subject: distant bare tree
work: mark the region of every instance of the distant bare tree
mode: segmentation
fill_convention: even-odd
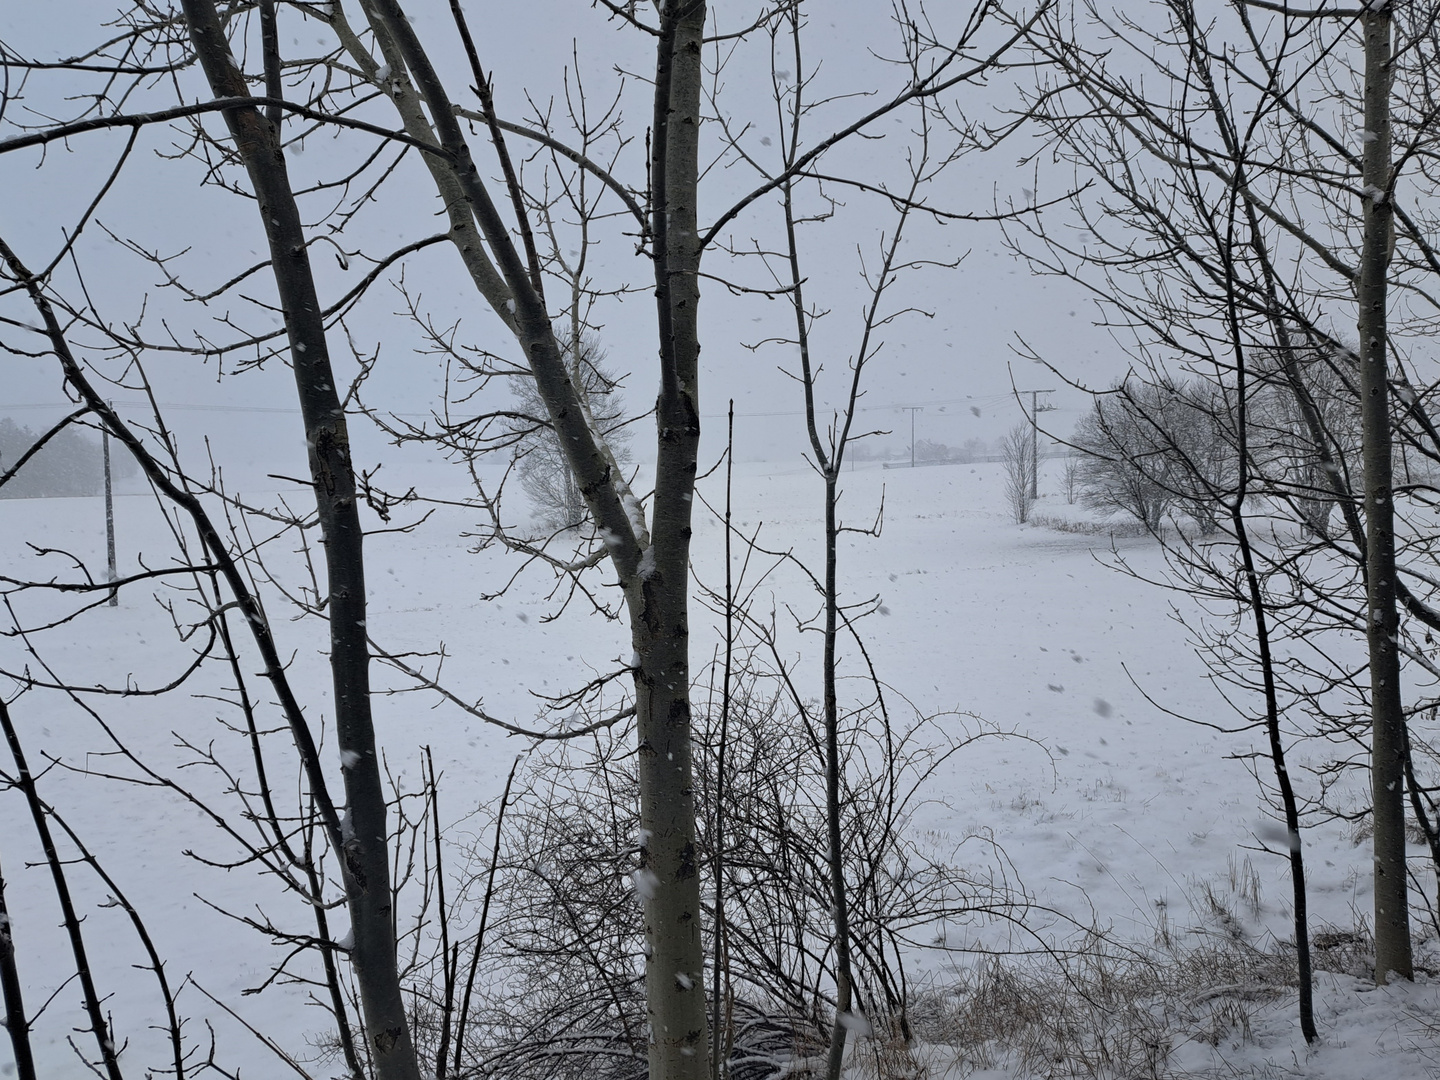
[[[519,436],[512,449],[522,488],[530,498],[539,519],[548,527],[559,529],[574,528],[591,521],[590,512],[533,377],[527,373],[510,376],[511,389],[523,418],[512,418],[511,427]],[[605,365],[606,354],[596,335],[586,332],[577,351],[567,335],[560,337],[563,355],[580,402],[608,444],[618,466],[625,467],[630,461],[628,428],[619,395],[619,377]]]
[[[1352,350],[1337,343],[1307,342],[1304,333],[1286,334],[1282,346],[1254,350],[1256,392],[1248,410],[1249,435],[1256,460],[1275,498],[1291,506],[1306,533],[1321,541],[1332,539],[1331,517],[1341,498],[1336,493],[1358,490],[1362,482],[1358,357]]]
[[[1023,524],[1028,520],[1032,504],[1029,492],[1034,461],[1033,434],[1031,427],[1028,423],[1017,424],[1001,441],[1000,446],[1005,473],[1005,485],[1004,489],[1006,504],[1014,521]]]
[[[1132,516],[1152,532],[1156,532],[1176,496],[1165,475],[1170,463],[1163,438],[1157,436],[1161,399],[1168,391],[1151,389],[1136,380],[1133,389],[1119,383],[1109,394],[1096,396],[1091,408],[1077,424],[1072,440],[1083,455],[1079,463],[1080,499],[1085,506],[1105,514],[1124,513]]]
[[[1062,483],[1067,503],[1072,505],[1076,502],[1079,490],[1079,472],[1080,458],[1072,451],[1067,454],[1064,462],[1062,476]]]
[[[1076,466],[1079,497],[1087,506],[1105,513],[1124,512],[1134,517],[1154,534],[1171,508],[1177,508],[1194,521],[1203,537],[1216,532],[1220,493],[1227,490],[1235,467],[1223,396],[1208,385],[1177,382],[1162,378],[1149,381],[1131,377],[1094,398],[1092,408],[1078,423],[1071,442],[1081,454]]]

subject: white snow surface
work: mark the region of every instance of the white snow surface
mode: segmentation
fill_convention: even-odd
[[[979,740],[947,764],[914,826],[936,843],[989,829],[1039,901],[1136,941],[1152,941],[1158,904],[1181,926],[1194,891],[1252,866],[1260,885],[1258,909],[1239,909],[1244,931],[1258,942],[1289,938],[1286,864],[1255,849],[1276,827],[1250,774],[1230,756],[1250,749],[1248,739],[1180,721],[1156,706],[1226,724],[1235,719],[1211,686],[1167,605],[1184,601],[1111,570],[1108,539],[1011,524],[1004,510],[998,463],[845,473],[843,514],[868,526],[884,486],[886,523],[881,537],[844,536],[839,573],[850,599],[880,594],[886,610],[862,624],[878,674],[925,713],[959,709],[1028,738]],[[99,854],[146,921],[176,985],[186,974],[280,1044],[302,1055],[326,1018],[297,987],[278,984],[249,997],[280,954],[210,905],[299,927],[295,906],[253,865],[229,871],[198,866],[184,850],[234,857],[222,834],[175,793],[53,768],[41,778],[42,792]],[[512,558],[494,549],[474,555],[463,536],[472,516],[443,510],[416,534],[380,533],[367,540],[370,634],[391,651],[434,649],[442,639],[451,658],[443,673],[460,700],[484,700],[487,713],[530,724],[535,693],[559,694],[630,651],[623,626],[597,618],[519,619],[544,604],[554,581],[538,572],[498,601],[478,600],[486,585],[512,570]],[[1431,979],[1380,988],[1348,975],[1317,977],[1318,1046],[1304,1046],[1289,998],[1254,1007],[1248,1039],[1182,1046],[1173,1074],[1422,1080],[1440,1069],[1440,985]],[[421,747],[430,744],[451,814],[498,797],[514,754],[524,747],[460,709],[420,707],[420,695],[375,696],[375,726],[388,769],[407,791],[420,787]],[[170,680],[194,655],[175,639],[168,611],[133,588],[116,609],[100,608],[48,638],[44,647],[57,673],[78,683],[151,686]],[[226,778],[204,768],[178,769],[196,756],[176,743],[214,747],[249,780],[245,740],[215,722],[224,704],[192,694],[96,701],[119,736],[152,766],[221,804],[243,826]],[[92,964],[133,1076],[165,1063],[158,999],[122,910],[105,905],[107,892],[73,865],[69,874],[86,922]],[[70,967],[40,854],[18,794],[0,792],[0,852],[27,1002],[38,1006]],[[734,527],[768,547],[820,561],[822,489],[803,463],[737,465]],[[102,500],[52,498],[0,516],[0,556],[7,574],[46,576],[25,542],[65,548],[103,568]],[[1368,849],[1339,825],[1305,830],[1313,930],[1348,927],[1371,907]],[[10,705],[33,764],[48,754],[107,773],[122,771],[93,720],[58,696],[29,693]],[[339,791],[325,640],[317,622],[292,622],[271,612],[279,642]],[[214,1022],[219,1059],[249,1075],[278,1075],[275,1061],[240,1026],[188,986],[179,997],[193,1033]],[[163,564],[167,525],[145,495],[116,500],[121,568]],[[77,992],[65,989],[33,1033],[43,1076],[68,1080],[89,1075],[64,1042],[81,1025]],[[723,581],[721,525],[697,515],[693,565],[704,583]],[[1163,565],[1151,540],[1115,539],[1115,546],[1142,573]],[[709,612],[693,604],[692,640],[698,664],[717,641]],[[802,581],[779,572],[766,581],[777,602],[813,603]],[[267,763],[279,789],[296,787],[294,762],[279,755]],[[947,962],[918,960],[912,980],[944,977]],[[24,666],[19,644],[0,642],[8,667]],[[10,1075],[9,1041],[0,1037],[0,1076]],[[399,677],[375,664],[377,688]],[[974,944],[1004,944],[997,929]]]

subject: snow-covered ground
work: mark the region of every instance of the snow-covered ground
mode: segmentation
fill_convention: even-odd
[[[840,573],[850,599],[879,594],[882,608],[862,625],[879,675],[923,712],[963,711],[1018,737],[978,741],[947,764],[916,827],[954,836],[990,830],[1039,904],[1147,945],[1164,925],[1183,937],[1201,918],[1192,908],[1209,882],[1257,943],[1287,936],[1289,886],[1282,860],[1257,850],[1271,820],[1254,780],[1236,756],[1251,749],[1247,738],[1180,721],[1156,706],[1227,725],[1235,717],[1209,684],[1165,593],[1111,569],[1110,540],[1009,522],[997,463],[847,473],[844,506],[852,524],[869,525],[884,491],[883,535],[846,537]],[[274,884],[250,866],[223,869],[198,865],[183,852],[232,857],[221,832],[172,791],[117,783],[94,773],[129,772],[91,716],[56,693],[31,692],[11,705],[34,768],[59,758],[41,780],[44,795],[87,842],[144,916],[181,994],[201,1059],[210,1045],[201,1018],[214,1023],[218,1059],[250,1076],[281,1075],[282,1066],[200,992],[213,993],[257,1029],[300,1054],[324,1018],[294,986],[241,995],[266,977],[276,957],[223,909],[308,930]],[[470,552],[471,515],[443,508],[418,532],[377,534],[368,546],[372,635],[389,650],[446,648],[446,682],[493,714],[529,723],[537,711],[531,692],[561,692],[629,654],[622,626],[590,617],[544,619],[558,607],[549,573],[535,567],[502,599],[482,598],[519,565],[512,555]],[[1238,1075],[1419,1079],[1440,1069],[1440,993],[1432,981],[1379,989],[1353,977],[1324,975],[1317,986],[1320,1045],[1307,1050],[1287,999],[1252,1006],[1248,1034],[1182,1049],[1170,1068]],[[401,786],[418,787],[420,748],[429,744],[442,777],[442,814],[466,837],[474,809],[496,796],[521,742],[421,693],[376,698],[377,731],[391,772]],[[179,675],[191,653],[175,641],[171,611],[136,589],[114,610],[101,608],[36,640],[59,681],[150,689]],[[226,778],[193,762],[181,740],[243,762],[242,740],[215,721],[228,707],[199,693],[85,699],[144,760],[205,796],[224,794]],[[29,1007],[36,1010],[70,970],[67,950],[22,800],[10,791],[0,796],[0,852]],[[153,1025],[159,1008],[122,910],[107,904],[108,891],[73,866],[99,984],[136,1076],[166,1060]],[[821,484],[803,465],[743,464],[735,472],[735,523],[765,546],[819,562]],[[16,577],[73,573],[62,556],[36,557],[24,544],[66,549],[103,569],[103,519],[99,500],[0,502],[0,572]],[[1348,929],[1370,909],[1368,850],[1343,825],[1328,825],[1306,833],[1312,926]],[[313,720],[323,720],[329,691],[316,622],[288,622],[273,598],[270,613]],[[143,495],[117,500],[122,572],[164,564],[174,546],[163,518]],[[78,1024],[74,984],[63,988],[36,1027],[44,1077],[88,1076],[65,1042]],[[721,524],[704,514],[696,527],[695,573],[710,585],[723,577]],[[795,574],[779,571],[763,588],[803,612],[815,599]],[[1158,573],[1163,563],[1151,539],[1112,541],[1138,571]],[[50,679],[13,637],[0,645],[4,665]],[[1067,513],[1050,461],[1040,509]],[[708,655],[717,638],[696,611],[696,657]],[[297,565],[287,539],[272,557],[291,581]],[[227,682],[220,672],[194,689],[223,696]],[[724,496],[719,473],[703,487],[713,505]],[[943,982],[949,960],[930,962],[929,975]],[[0,1039],[0,1076],[14,1068]],[[229,823],[247,829],[231,801]]]

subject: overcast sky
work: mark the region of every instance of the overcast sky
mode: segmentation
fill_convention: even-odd
[[[867,426],[909,432],[904,406],[920,406],[917,435],[956,445],[975,437],[992,440],[1022,418],[1010,388],[1061,387],[1055,376],[1014,352],[1021,338],[1073,379],[1104,384],[1127,365],[1079,289],[1035,276],[1004,247],[996,226],[914,217],[906,254],[935,262],[965,258],[958,268],[917,271],[900,280],[889,306],[924,309],[883,329],[884,350],[866,373]],[[143,323],[148,340],[242,337],[224,318],[252,332],[276,321],[258,306],[274,294],[263,273],[209,308],[181,301],[159,270],[123,245],[177,257],[170,269],[196,292],[211,289],[261,259],[264,243],[252,202],[202,183],[198,162],[168,160],[181,138],[172,128],[148,129],[75,250],[95,309],[112,322]],[[642,186],[651,39],[607,19],[584,0],[547,0],[528,4],[470,3],[482,63],[492,67],[499,110],[522,121],[547,108],[561,128],[568,73],[572,100],[579,71],[593,112],[616,100],[627,140],[614,171],[629,184]],[[731,293],[718,281],[704,283],[702,406],[713,454],[727,399],[735,398],[742,457],[795,457],[801,449],[800,387],[777,370],[794,362],[793,347],[754,344],[793,329],[784,301]],[[214,361],[154,353],[143,356],[161,401],[183,406],[169,416],[192,453],[206,436],[236,474],[301,468],[299,419],[281,412],[294,400],[284,368],[220,378]],[[4,233],[33,267],[48,264],[122,152],[127,134],[109,131],[78,136],[67,145],[0,156]],[[843,206],[803,231],[807,300],[828,313],[815,335],[827,393],[839,395],[866,297],[860,259],[873,267],[895,213],[874,195],[833,188]],[[805,64],[816,77],[809,99],[835,98],[811,116],[807,144],[818,141],[900,85],[900,74],[876,57],[896,52],[888,5],[867,0],[828,0],[808,29]],[[376,407],[419,416],[435,406],[444,374],[435,357],[416,353],[419,336],[405,317],[397,268],[348,321],[358,347],[381,355],[367,398]],[[596,288],[640,290],[596,308],[613,365],[628,373],[625,398],[632,411],[647,407],[654,394],[654,308],[646,290],[650,269],[614,222],[592,256]],[[457,339],[514,357],[514,348],[461,273],[454,251],[442,245],[404,263],[405,288],[438,327],[459,323]],[[779,146],[768,40],[761,34],[729,55],[715,85],[731,130],[762,167],[773,165]],[[110,35],[115,3],[58,2],[0,5],[0,40],[36,60],[74,55]],[[434,189],[412,154],[337,242],[374,255],[437,230]],[[959,160],[931,187],[927,197],[950,211],[983,213],[1030,198],[1036,176],[1016,163],[1037,148],[1024,131],[1010,145]],[[913,116],[906,114],[824,160],[827,171],[893,185],[901,180]],[[0,407],[35,427],[62,402],[52,362],[10,359]],[[296,185],[332,178],[375,148],[368,136],[314,136],[289,156]],[[414,0],[406,7],[456,96],[467,82],[445,0]],[[38,72],[9,110],[3,137],[38,113],[74,113],[62,97],[97,90]],[[709,172],[702,196],[702,219],[712,218],[757,182],[755,170],[732,160]],[[739,249],[778,248],[782,238],[773,200],[760,200],[727,231],[726,241]],[[1016,99],[1002,77],[989,87],[960,88],[948,106],[974,121],[993,124]],[[281,42],[289,55],[311,55],[330,42],[328,29],[281,7]],[[746,287],[772,284],[760,263],[716,251],[707,256],[706,272]],[[332,301],[358,278],[357,259],[346,273],[321,244],[313,249],[323,297]],[[127,112],[173,103],[174,89],[161,82],[126,103]],[[756,5],[712,4],[721,29],[754,16]],[[1054,428],[1068,433],[1082,396],[1058,394]],[[374,461],[387,452],[357,424],[356,440]],[[484,138],[471,139],[484,171],[497,173]],[[209,96],[192,71],[180,83],[191,99]],[[708,157],[720,150],[721,125],[706,127]],[[1063,176],[1041,177],[1042,195],[1059,194]],[[334,198],[310,197],[307,216],[328,209]],[[330,342],[337,359],[348,352],[338,328]],[[57,279],[68,292],[79,294],[72,270]],[[116,393],[127,409],[139,409],[139,394]],[[640,432],[634,449],[645,458],[652,436]],[[537,180],[542,162],[530,163],[526,177]],[[27,317],[11,298],[4,313]],[[7,343],[35,347],[5,331]],[[368,115],[391,124],[380,106]],[[937,19],[958,17],[938,4]],[[358,4],[345,4],[358,25]]]

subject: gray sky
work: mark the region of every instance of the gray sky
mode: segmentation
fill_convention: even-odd
[[[1013,351],[1019,336],[1074,379],[1102,384],[1124,370],[1125,360],[1078,289],[1034,276],[1004,248],[996,226],[913,217],[906,255],[936,262],[965,258],[956,270],[922,269],[901,278],[889,306],[924,309],[883,328],[884,350],[867,370],[865,426],[908,433],[906,406],[922,406],[916,434],[957,446],[970,438],[994,439],[1022,417],[1010,394],[1012,376],[1021,389],[1061,386],[1053,375]],[[259,306],[274,294],[263,273],[209,307],[182,301],[159,270],[114,239],[175,258],[170,269],[193,290],[207,291],[262,258],[263,238],[250,201],[202,184],[197,162],[166,160],[180,139],[172,129],[152,128],[141,136],[131,160],[75,249],[94,307],[112,322],[134,323],[143,311],[146,338],[233,340],[246,331],[270,328],[277,320]],[[493,68],[498,108],[518,120],[547,109],[562,128],[567,68],[579,67],[592,111],[617,100],[626,139],[614,170],[627,183],[642,185],[648,89],[639,77],[652,65],[650,39],[608,21],[583,0],[550,0],[531,4],[470,4],[483,64]],[[742,457],[786,457],[801,450],[800,387],[777,370],[794,362],[794,348],[754,343],[794,332],[784,301],[730,293],[717,281],[705,282],[702,403],[713,455],[727,399],[735,398]],[[168,417],[191,453],[209,438],[218,458],[249,485],[257,473],[303,468],[298,416],[285,414],[294,399],[282,366],[220,378],[214,361],[150,352],[142,357],[161,401],[183,406]],[[831,187],[841,203],[830,220],[803,229],[807,301],[829,312],[815,331],[816,353],[826,370],[821,392],[839,400],[866,298],[860,259],[873,268],[895,215],[884,199]],[[33,268],[51,260],[125,145],[125,133],[78,136],[67,146],[0,156],[0,180],[8,194],[2,228]],[[815,76],[809,99],[830,99],[807,119],[809,144],[866,111],[901,82],[899,73],[875,58],[895,39],[888,6],[863,0],[831,0],[808,28],[805,64]],[[645,408],[653,394],[654,319],[647,268],[620,222],[611,222],[591,256],[596,288],[633,287],[633,295],[599,302],[595,315],[632,409]],[[396,268],[347,321],[359,349],[381,351],[366,399],[378,407],[418,417],[434,407],[445,373],[435,357],[417,354],[417,329],[403,316]],[[404,266],[405,290],[440,328],[458,323],[457,339],[513,357],[513,345],[479,301],[447,246],[414,255]],[[779,147],[768,41],[761,35],[729,56],[715,84],[732,132],[761,168],[774,166]],[[336,242],[373,255],[438,230],[434,192],[413,154]],[[39,59],[71,55],[103,38],[115,4],[69,2],[0,7],[0,36],[12,49]],[[1035,147],[1021,140],[956,162],[931,188],[929,197],[949,210],[987,213],[1001,200],[1023,201],[1036,180],[1015,163]],[[826,171],[893,185],[902,182],[913,114],[877,126],[884,140],[852,142],[823,160]],[[331,178],[374,146],[366,136],[320,134],[289,157],[296,186]],[[407,6],[455,95],[468,81],[443,0],[417,0]],[[61,402],[52,363],[10,358],[0,409]],[[730,159],[706,175],[701,219],[710,219],[757,183],[753,167]],[[736,249],[781,246],[775,200],[762,198],[725,233]],[[40,74],[6,119],[75,108],[55,98],[88,90]],[[948,106],[976,121],[992,122],[1013,97],[999,84],[958,91]],[[328,29],[281,8],[281,39],[287,53],[308,56],[329,40]],[[706,272],[749,287],[772,283],[758,260],[708,254]],[[323,297],[333,299],[351,286],[361,270],[342,271],[322,243],[313,249]],[[173,102],[173,88],[161,83],[127,102],[128,112]],[[1082,396],[1057,394],[1056,431],[1068,432]],[[722,27],[753,17],[752,5],[713,4]],[[356,441],[373,462],[391,454],[357,422]],[[187,97],[208,96],[193,71],[180,77]],[[484,137],[473,138],[484,171],[496,172]],[[303,205],[313,218],[336,200],[312,195]],[[16,417],[37,427],[51,412],[21,409]],[[709,155],[719,151],[721,126],[706,127]],[[348,352],[338,327],[330,342],[337,360]],[[652,436],[637,431],[635,452],[645,458]],[[73,270],[58,278],[68,294],[79,293]],[[116,391],[126,409],[138,409],[140,396]],[[543,160],[527,163],[527,178],[538,181]],[[381,103],[366,115],[392,123]],[[12,298],[2,311],[26,319]]]

